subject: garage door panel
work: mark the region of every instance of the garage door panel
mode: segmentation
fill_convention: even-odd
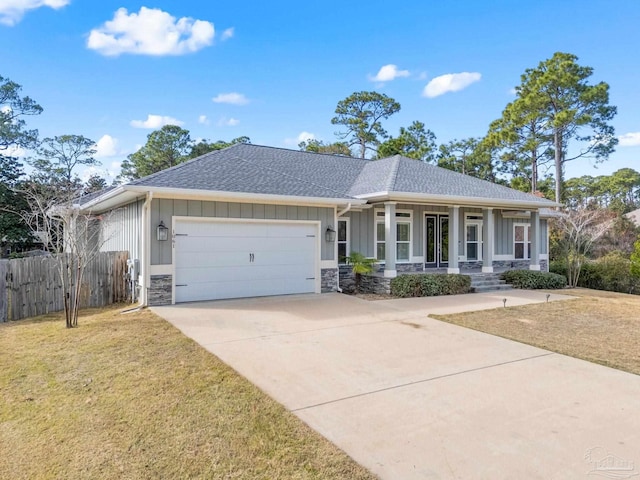
[[[197,285],[197,288],[181,287],[176,287],[176,294],[180,294],[180,302],[201,301],[216,299],[226,299],[247,297],[244,292],[247,287],[247,282],[212,282]],[[285,285],[274,285],[273,281],[269,279],[267,280],[255,280],[249,286],[250,290],[265,292],[259,296],[282,295],[282,286],[286,287],[286,294],[306,293],[313,292],[314,286],[312,280],[304,282],[290,282]]]
[[[198,268],[194,267],[186,268],[176,268],[176,284],[182,284],[181,279],[191,285],[196,283],[236,281],[250,282],[254,279],[271,279],[274,281],[279,281],[290,278],[294,281],[302,281],[311,278],[315,278],[314,269],[306,266],[294,265],[285,265],[286,269],[276,269],[271,265],[266,266],[252,265],[241,266],[215,267],[215,276],[212,275],[211,268]],[[221,277],[218,281],[217,277]]]
[[[181,220],[176,222],[176,231],[174,256],[175,266],[175,302],[315,292],[316,276],[318,248],[317,225],[300,223],[238,222],[215,221],[211,222]]]

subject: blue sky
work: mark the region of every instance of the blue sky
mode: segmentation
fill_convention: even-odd
[[[593,82],[606,81],[611,85],[611,103],[617,106],[616,134],[624,137],[610,160],[594,169],[590,160],[579,160],[567,166],[567,176],[607,174],[625,166],[640,170],[640,75],[638,21],[640,17],[640,2],[633,0],[450,1],[354,2],[326,0],[320,3],[217,1],[150,2],[70,0],[0,0],[0,75],[22,84],[24,93],[42,104],[44,113],[27,121],[44,136],[74,133],[100,141],[101,169],[117,175],[119,162],[145,142],[148,134],[166,122],[178,122],[196,138],[228,140],[245,134],[256,144],[296,148],[299,139],[309,136],[334,142],[336,128],[330,122],[337,102],[357,90],[378,90],[400,101],[403,109],[384,125],[391,135],[415,120],[423,121],[437,136],[438,143],[485,134],[489,123],[500,115],[522,73],[560,50],[578,55],[580,63],[594,68]],[[385,65],[383,80],[374,78]],[[453,84],[458,91],[446,91]]]

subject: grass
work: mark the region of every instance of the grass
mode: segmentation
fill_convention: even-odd
[[[640,296],[585,289],[572,289],[559,292],[578,297],[577,299],[449,315],[431,315],[434,318],[513,340],[640,375]],[[548,291],[553,295],[559,291]]]
[[[85,311],[76,329],[66,330],[61,315],[52,315],[0,325],[0,479],[86,478],[117,479],[163,478],[270,479],[370,479],[375,477],[223,363],[148,310],[122,315],[117,308]]]

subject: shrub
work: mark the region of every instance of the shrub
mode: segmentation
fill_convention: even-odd
[[[414,274],[410,275],[401,275],[391,280],[391,294],[400,297],[417,297],[447,295],[451,295],[467,293],[471,290],[471,281],[470,277],[466,275],[450,274]]]
[[[621,252],[612,252],[596,260],[589,261],[583,264],[578,281],[579,287],[601,290],[614,291],[625,293],[640,293],[640,279],[634,277],[631,273],[631,261],[624,256]],[[554,261],[550,263],[550,271],[560,274],[566,273],[566,264],[562,261]]]
[[[529,289],[558,289],[563,288],[567,285],[567,280],[565,276],[560,274],[526,270],[512,270],[503,273],[501,278],[516,288]]]

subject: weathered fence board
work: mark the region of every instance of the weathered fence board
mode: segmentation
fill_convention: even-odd
[[[68,258],[64,255],[46,257],[34,257],[4,261],[0,261],[0,321],[15,320],[64,310],[63,289],[59,269]],[[80,308],[93,307],[101,307],[114,303],[126,301],[129,297],[127,275],[128,252],[101,252],[85,268],[80,285]]]
[[[8,260],[0,260],[0,322],[7,320],[7,298],[6,279],[8,264]]]

